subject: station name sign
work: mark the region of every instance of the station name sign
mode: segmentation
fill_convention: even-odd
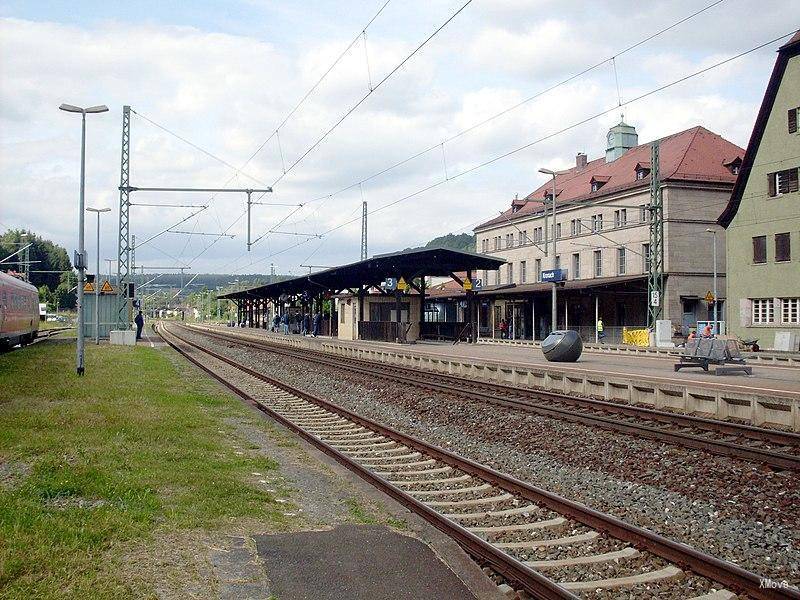
[[[566,269],[553,269],[542,271],[541,276],[541,280],[544,282],[559,282],[567,280],[568,272]]]

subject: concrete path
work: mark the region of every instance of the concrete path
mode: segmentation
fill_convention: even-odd
[[[271,585],[271,591],[282,600],[373,600],[377,598],[391,598],[395,600],[440,600],[444,598],[470,599],[476,597],[435,554],[429,547],[417,539],[400,534],[380,525],[341,525],[331,530],[255,536],[258,555],[264,562]]]

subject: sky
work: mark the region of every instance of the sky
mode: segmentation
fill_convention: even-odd
[[[147,267],[184,266],[192,273],[269,273],[304,274],[309,266],[334,266],[359,259],[362,201],[367,201],[369,255],[404,249],[448,233],[463,233],[503,211],[516,194],[525,195],[545,181],[538,168],[562,169],[574,165],[576,152],[586,152],[590,160],[604,154],[605,132],[622,118],[637,129],[640,144],[699,124],[745,148],[778,48],[783,40],[637,101],[640,96],[798,28],[785,17],[796,13],[794,0],[675,0],[670,2],[529,0],[472,0],[415,0],[313,1],[229,0],[225,2],[29,2],[0,0],[0,229],[27,228],[73,251],[77,246],[81,116],[57,110],[62,102],[82,106],[106,104],[110,112],[87,116],[86,206],[112,208],[101,220],[101,259],[117,257],[122,108],[131,105],[131,185],[140,187],[273,188],[272,194],[253,194],[251,237],[257,241],[247,252],[246,197],[240,193],[132,193],[131,232],[137,237],[136,263]],[[86,235],[90,266],[96,255],[94,214],[87,214]],[[624,50],[712,3],[713,7],[629,51]],[[472,127],[533,96],[530,101],[478,127]],[[182,204],[179,208],[136,204]],[[331,71],[308,93],[343,52]]]

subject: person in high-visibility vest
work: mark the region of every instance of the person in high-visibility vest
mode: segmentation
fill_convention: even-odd
[[[598,318],[596,326],[598,337],[599,342],[602,343],[604,339],[605,336],[604,331],[604,327],[603,323],[602,318]]]

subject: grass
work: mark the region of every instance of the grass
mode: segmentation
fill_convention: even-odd
[[[165,350],[87,345],[87,374],[79,379],[74,372],[74,344],[42,343],[0,356],[0,596],[4,598],[111,598],[155,596],[149,582],[124,568],[126,547],[146,545],[162,532],[222,529],[238,519],[256,518],[266,529],[287,527],[287,519],[272,495],[250,483],[250,472],[266,473],[277,468],[275,461],[246,451],[237,454],[220,426],[224,416],[248,415],[245,406],[201,379],[192,371],[171,361]]]

